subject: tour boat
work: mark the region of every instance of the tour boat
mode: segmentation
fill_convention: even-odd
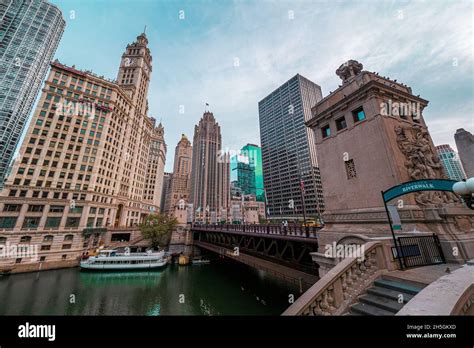
[[[101,250],[97,256],[92,256],[80,262],[80,268],[88,270],[133,270],[154,269],[158,269],[166,266],[168,261],[165,257],[165,251],[153,252],[149,251],[145,253],[119,253],[115,250]]]

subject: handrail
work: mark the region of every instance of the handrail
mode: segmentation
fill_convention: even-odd
[[[191,229],[196,230],[226,232],[236,232],[249,233],[273,235],[288,236],[308,238],[315,238],[317,231],[321,228],[314,226],[292,225],[285,226],[277,224],[267,224],[263,225],[253,224],[221,224],[215,224],[207,225],[193,224]]]
[[[384,254],[383,243],[376,241],[364,244],[364,257],[362,261],[357,258],[347,258],[341,261],[294,302],[282,315],[286,316],[303,315],[342,315],[362,291],[387,269]]]

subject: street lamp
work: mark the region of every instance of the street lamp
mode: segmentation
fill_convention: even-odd
[[[456,182],[453,186],[453,192],[461,196],[468,208],[473,209],[474,211],[474,205],[473,207],[474,199],[473,201],[474,187],[474,177],[472,177],[464,181]]]

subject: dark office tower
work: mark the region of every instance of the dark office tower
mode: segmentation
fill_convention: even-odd
[[[195,219],[198,221],[209,222],[226,221],[229,212],[228,209],[230,201],[230,162],[229,155],[222,152],[222,144],[220,127],[211,112],[205,112],[198,125],[195,126],[193,141],[192,167],[190,201],[193,205],[195,212]]]
[[[0,5],[0,188],[3,187],[4,179],[14,156],[17,145],[40,88],[64,30],[65,24],[61,11],[55,6],[44,0],[1,0]]]
[[[456,130],[456,132],[454,136],[460,159],[466,175],[468,179],[469,178],[474,177],[474,135],[467,131],[462,128]]]
[[[317,163],[316,150],[313,132],[305,126],[305,122],[311,118],[311,108],[322,99],[321,89],[318,85],[298,74],[259,102],[260,137],[261,141],[264,183],[267,202],[267,211],[269,218],[286,219],[301,219],[305,212],[307,218],[317,218],[324,209],[321,180]]]

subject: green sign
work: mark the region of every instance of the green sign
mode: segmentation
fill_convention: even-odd
[[[457,182],[453,180],[441,179],[427,179],[423,180],[419,180],[407,182],[393,187],[383,192],[383,197],[385,203],[399,196],[413,192],[426,191],[453,191],[453,185]]]

